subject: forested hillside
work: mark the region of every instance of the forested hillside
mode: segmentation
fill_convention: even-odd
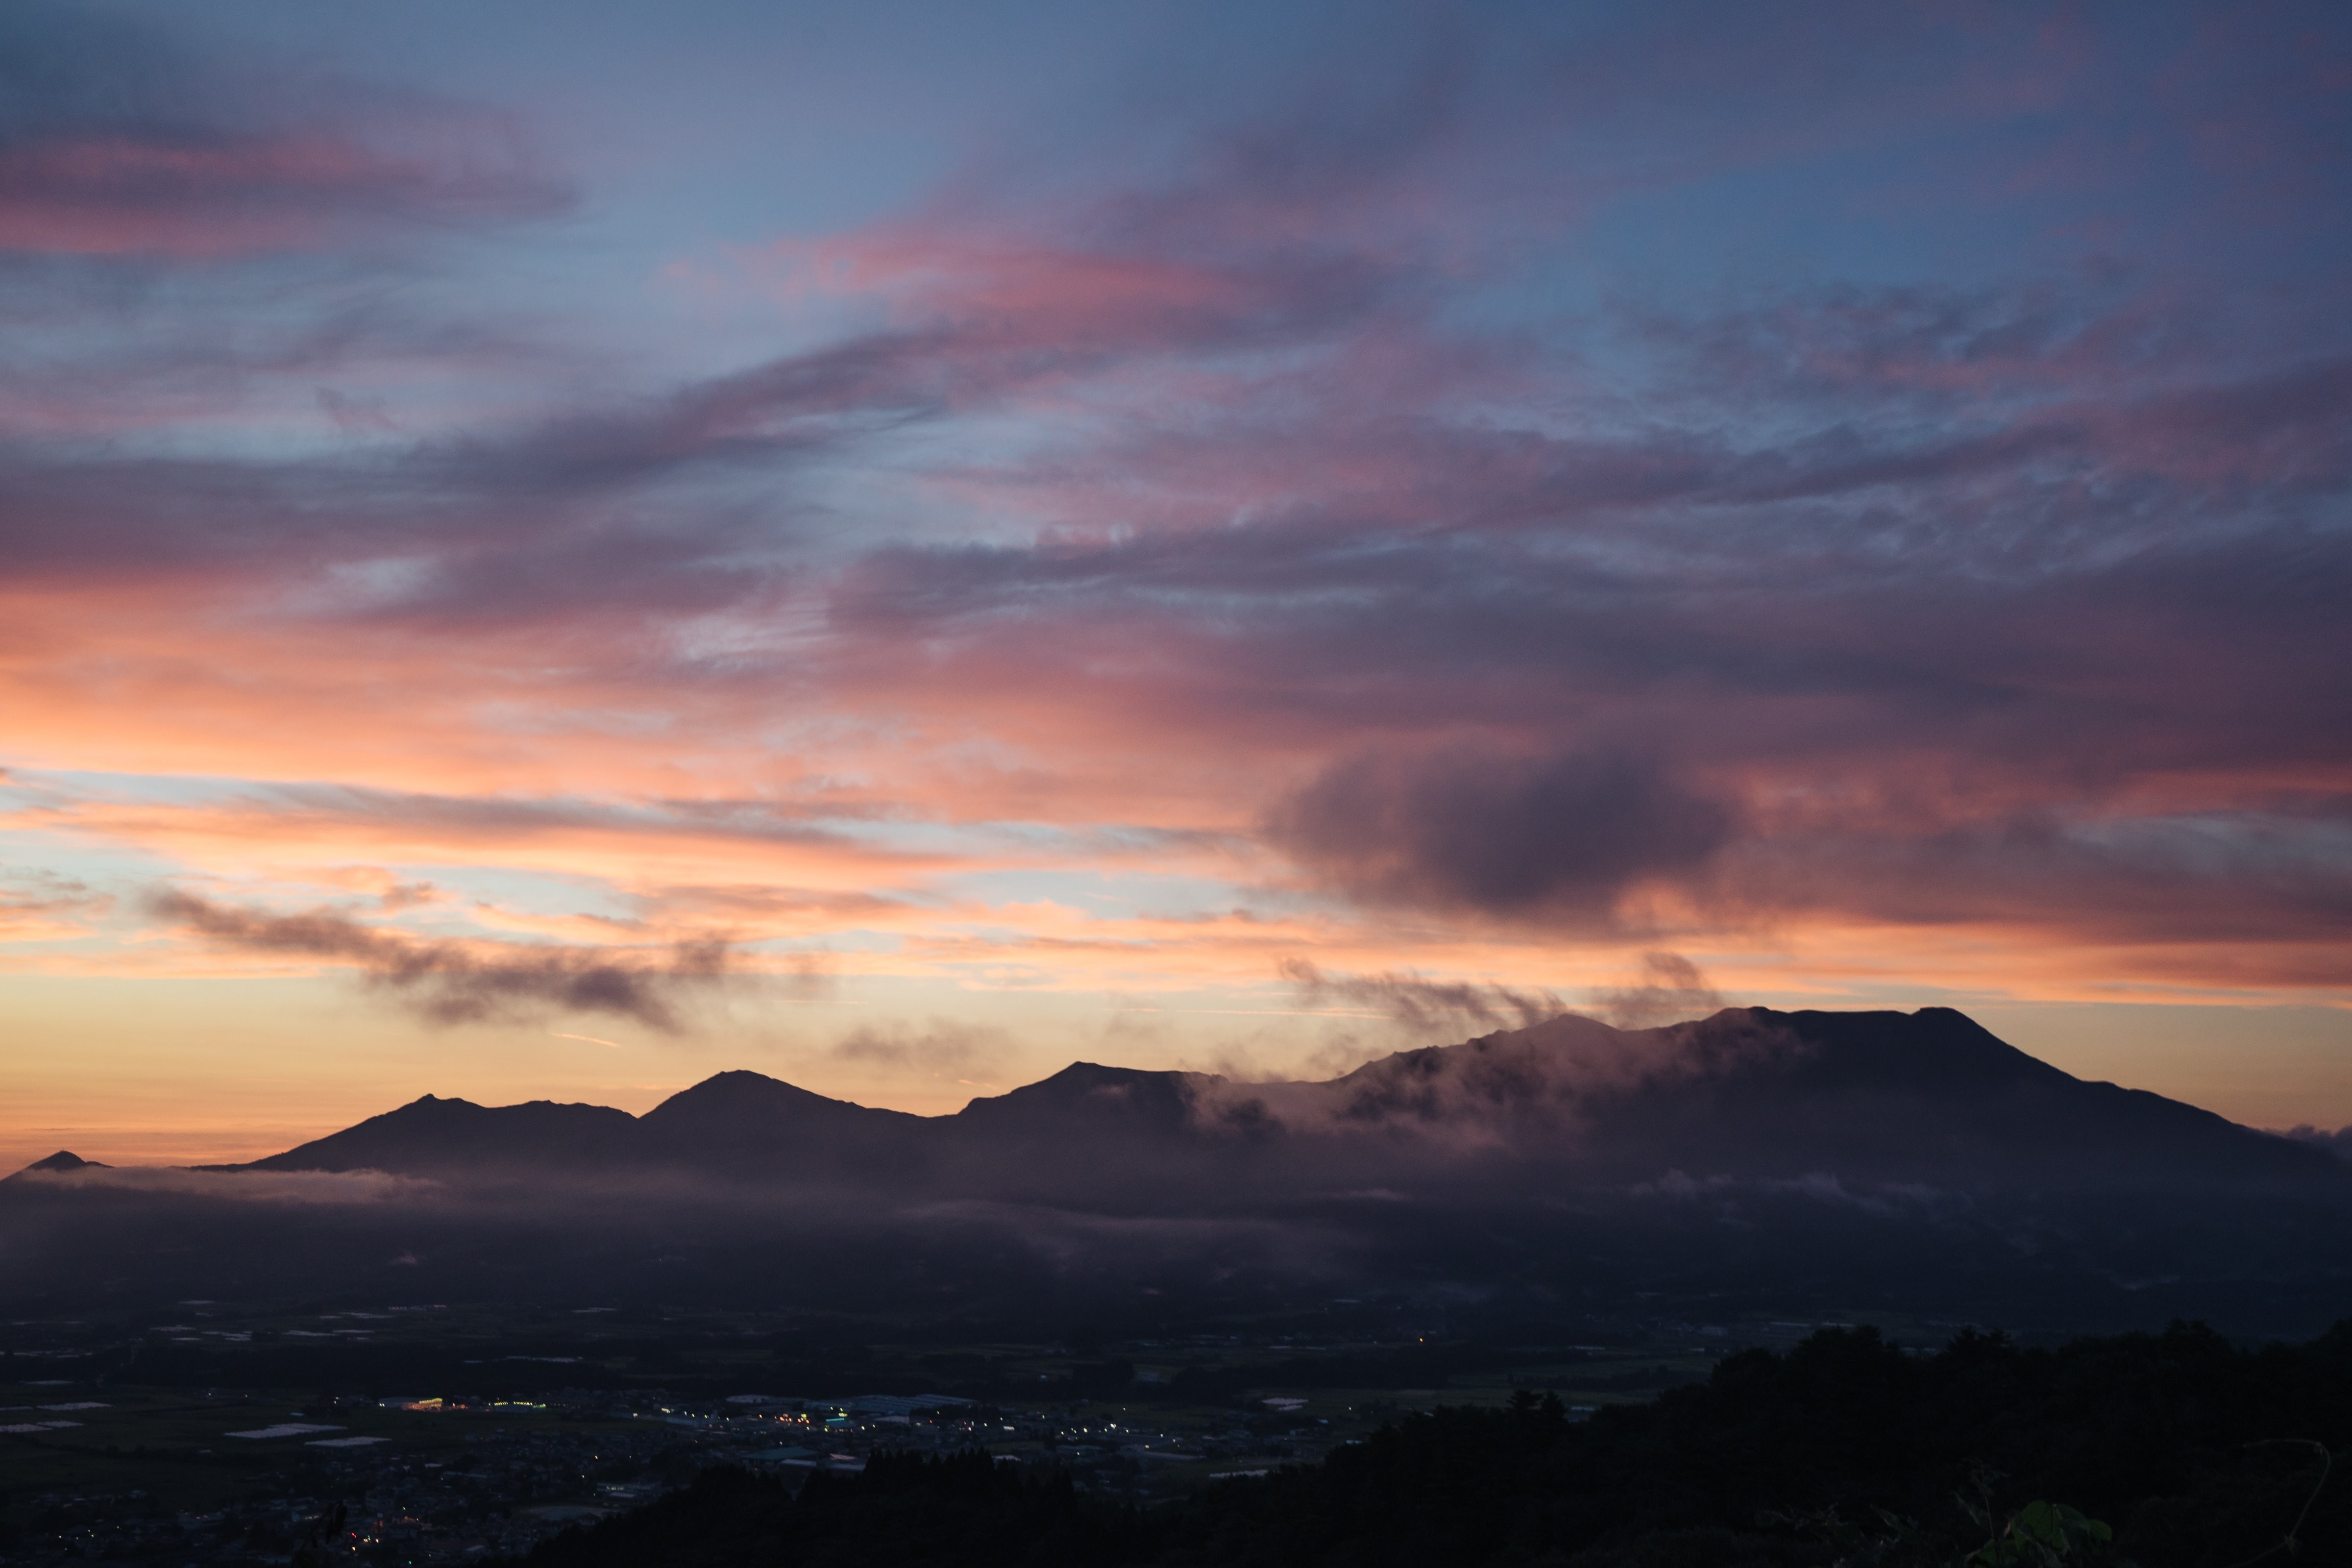
[[[2252,1562],[2352,1562],[2352,1477],[2332,1474],[2352,1440],[2352,1321],[2309,1344],[2241,1350],[2201,1326],[2029,1351],[1999,1335],[1965,1334],[1932,1355],[1892,1345],[1871,1331],[1824,1331],[1786,1354],[1753,1351],[1723,1361],[1709,1382],[1575,1422],[1556,1400],[1523,1394],[1507,1411],[1443,1410],[1408,1419],[1316,1465],[1226,1483],[1191,1500],[1140,1512],[1092,1500],[1062,1478],[983,1457],[877,1458],[860,1477],[814,1476],[796,1499],[782,1480],[723,1468],[638,1511],[561,1538],[531,1555],[530,1568],[717,1568],[723,1564],[1022,1564],[1043,1568],[1483,1564],[1611,1568],[2130,1563],[2145,1568],[2228,1568]]]

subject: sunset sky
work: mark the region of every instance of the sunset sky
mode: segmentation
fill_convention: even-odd
[[[1639,1024],[1717,1005],[1958,1007],[2068,1070],[2168,1092],[2263,1126],[2352,1119],[2352,8],[2323,0],[2260,5],[1076,3],[114,0],[0,12],[0,1167],[59,1148],[124,1163],[258,1154],[426,1093],[646,1106],[714,1070],[744,1066],[862,1101],[939,1112],[1080,1059],[1318,1076],[1565,1005]]]

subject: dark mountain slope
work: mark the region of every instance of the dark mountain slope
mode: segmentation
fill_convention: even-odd
[[[899,1175],[929,1163],[923,1139],[929,1123],[919,1116],[831,1099],[756,1072],[737,1070],[720,1073],[666,1100],[636,1121],[635,1145],[638,1157],[739,1175],[770,1172]]]
[[[1931,1007],[1914,1014],[1744,1011],[1682,1027],[1686,1040],[1727,1031],[1761,1041],[1781,1034],[1785,1044],[1738,1053],[1715,1052],[1719,1068],[1693,1078],[1654,1077],[1602,1101],[1594,1152],[1613,1164],[1654,1165],[1663,1159],[1687,1172],[1786,1178],[1818,1171],[1870,1180],[2110,1188],[2195,1187],[2332,1181],[2336,1174],[2315,1151],[2155,1094],[2079,1079],[2009,1046],[1956,1010]]]
[[[1200,1089],[1224,1081],[1205,1074],[1126,1068],[1080,1062],[1042,1080],[994,1097],[975,1099],[950,1120],[960,1132],[985,1135],[1061,1138],[1083,1131],[1160,1140],[1190,1136],[1194,1129],[1193,1105]]]
[[[505,1107],[486,1107],[459,1099],[429,1096],[292,1150],[243,1165],[214,1168],[271,1171],[348,1171],[372,1169],[407,1173],[425,1173],[467,1168],[521,1171],[602,1166],[630,1158],[635,1151],[637,1119],[614,1108],[540,1100]]]
[[[2337,1183],[2323,1152],[2153,1094],[2080,1080],[2010,1046],[1957,1011],[1832,1013],[1742,1008],[1668,1028],[1627,1032],[1572,1015],[1450,1046],[1394,1054],[1325,1084],[1236,1085],[1207,1079],[1192,1085],[1201,1131],[1276,1132],[1292,1154],[1333,1163],[1358,1176],[1532,1163],[1581,1180],[1642,1180],[1672,1170],[1689,1177],[1788,1181],[1823,1175],[1870,1183],[2115,1190]]]
[[[60,1151],[28,1164],[18,1174],[29,1172],[64,1173],[86,1169],[108,1169],[104,1163],[84,1160],[69,1151]]]
[[[938,1119],[929,1126],[951,1194],[1046,1204],[1179,1212],[1221,1208],[1227,1201],[1228,1150],[1203,1124],[1199,1106],[1224,1080],[1207,1075],[1076,1063],[1041,1081],[993,1097],[976,1099],[955,1115]]]

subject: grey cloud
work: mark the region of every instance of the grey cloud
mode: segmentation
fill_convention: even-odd
[[[1708,984],[1697,966],[1684,956],[1671,952],[1652,952],[1643,956],[1643,979],[1630,987],[1594,990],[1592,1004],[1612,1026],[1622,1029],[1646,1029],[1690,1016],[1710,1015],[1725,1007],[1724,999]]]
[[[730,977],[730,946],[719,940],[680,942],[664,957],[593,948],[531,948],[509,943],[491,955],[452,942],[426,941],[370,928],[336,910],[318,910],[282,916],[223,906],[176,889],[163,889],[150,898],[150,911],[223,945],[252,952],[302,955],[355,965],[372,984],[392,991],[436,1024],[456,1024],[537,1012],[563,1011],[619,1016],[667,1033],[680,1028],[678,1005],[690,996],[710,993]]]
[[[858,1027],[837,1042],[827,1054],[837,1060],[937,1072],[976,1068],[1001,1053],[1011,1042],[1003,1031],[936,1019],[921,1031],[903,1026]]]
[[[371,1171],[334,1172],[229,1172],[176,1167],[134,1167],[89,1165],[68,1172],[26,1171],[10,1179],[70,1189],[105,1188],[149,1195],[180,1195],[247,1203],[316,1205],[415,1203],[441,1196],[441,1184],[430,1179]]]
[[[444,895],[444,890],[429,880],[410,882],[396,882],[377,896],[379,906],[388,913],[394,913],[431,902]]]
[[[1743,1063],[1784,1058],[1805,1048],[1788,1030],[1737,1011],[1665,1027],[1623,1030],[1580,1014],[1559,1012],[1522,1028],[1496,1032],[1457,1046],[1425,1047],[1387,1055],[1335,1079],[1316,1083],[1247,1083],[1211,1077],[1195,1079],[1190,1091],[1202,1123],[1246,1132],[1274,1124],[1300,1133],[1403,1135],[1438,1151],[1509,1148],[1533,1136],[1566,1148],[1582,1142],[1605,1099],[1641,1088],[1717,1076]]]
[[[2284,1135],[2298,1142],[2308,1142],[2326,1149],[2340,1160],[2352,1164],[2352,1126],[2347,1126],[2331,1131],[2307,1124],[2300,1124],[2289,1130]]]
[[[1329,974],[1303,959],[1286,959],[1279,965],[1280,972],[1308,1005],[1343,1004],[1375,1008],[1415,1033],[1466,1026],[1497,1028],[1521,1028],[1568,1010],[1551,992],[1531,992],[1480,983],[1433,981],[1417,975],[1383,973],[1370,975]]]
[[[2170,816],[2017,808],[1956,824],[1940,822],[1936,803],[1851,812],[1845,821],[1790,822],[1744,841],[1727,852],[1711,889],[1727,910],[1829,909],[1902,924],[1976,919],[2067,930],[2084,937],[2120,942],[2304,942],[2336,951],[2333,984],[2352,974],[2339,945],[2315,939],[2352,922],[2352,812],[2341,799],[2328,798],[2267,812],[2214,812]]]
[[[316,396],[321,412],[340,429],[348,434],[396,433],[399,426],[386,412],[382,399],[351,395],[328,385],[317,388]]]
[[[113,907],[113,899],[74,878],[36,869],[21,871],[0,871],[0,918],[79,915],[89,918],[102,915]]]
[[[1269,814],[1267,837],[1320,879],[1356,898],[1381,903],[1464,909],[1512,917],[1550,916],[1591,926],[1607,926],[1624,890],[1644,878],[1685,875],[1700,869],[1731,837],[1735,820],[1729,807],[1682,786],[1659,763],[1628,752],[1571,750],[1539,758],[1454,747],[1422,755],[1369,754],[1342,760]]]

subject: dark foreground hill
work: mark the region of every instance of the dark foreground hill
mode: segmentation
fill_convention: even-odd
[[[1936,1355],[1908,1354],[1868,1331],[1821,1332],[1785,1355],[1757,1350],[1722,1361],[1708,1382],[1572,1423],[1557,1400],[1525,1393],[1508,1411],[1451,1409],[1408,1419],[1314,1465],[1223,1484],[1146,1513],[1090,1500],[1055,1471],[967,1456],[877,1458],[856,1478],[814,1475],[795,1497],[784,1481],[722,1468],[635,1512],[562,1536],[530,1554],[530,1568],[709,1568],[755,1563],[877,1568],[941,1563],[1073,1568],[1374,1568],[1556,1564],[1562,1568],[1940,1568],[1947,1564],[2138,1563],[2141,1568],[2235,1568],[2260,1562],[2352,1563],[2352,1322],[2303,1346],[2242,1351],[2200,1326],[2030,1352],[1997,1336],[1962,1335]]]

